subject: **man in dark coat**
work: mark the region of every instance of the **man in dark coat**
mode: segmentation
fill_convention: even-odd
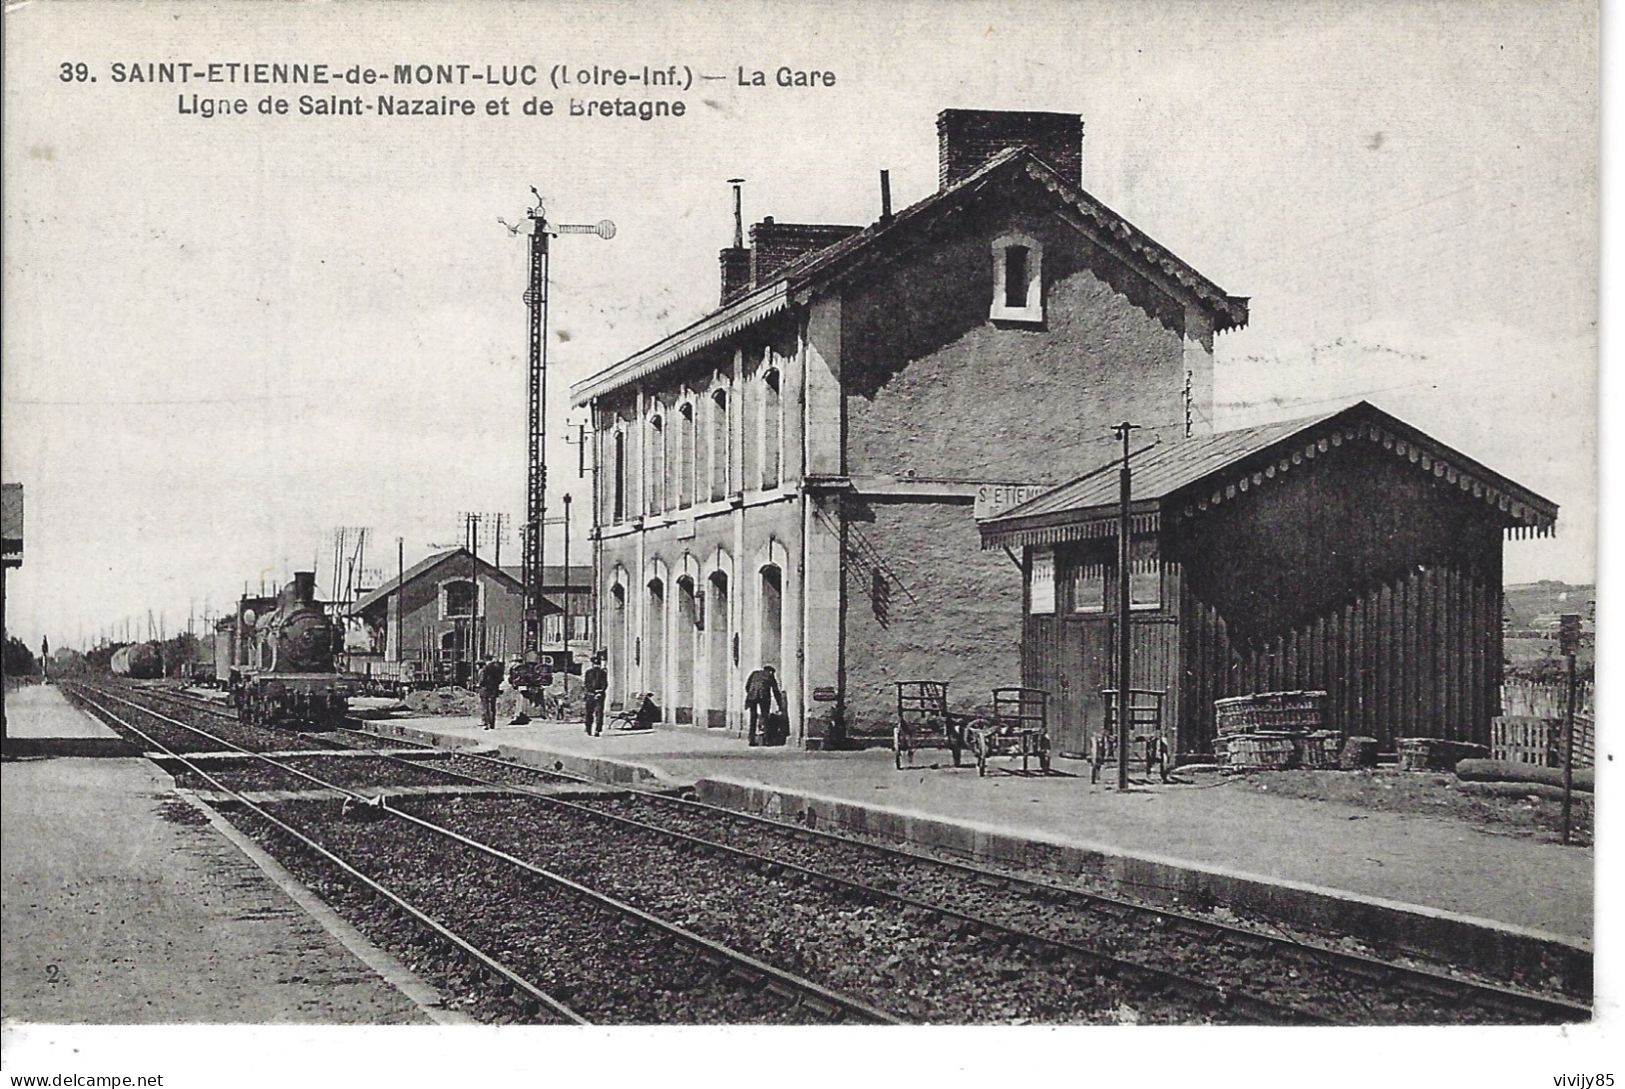
[[[484,729],[490,730],[495,728],[497,699],[503,682],[504,670],[502,662],[496,658],[492,658],[485,662],[479,673],[478,684],[481,703]]]
[[[603,728],[608,682],[607,672],[603,665],[605,654],[601,651],[594,654],[593,663],[583,674],[584,704],[584,725],[587,734],[593,736],[601,735]]]
[[[765,665],[750,674],[746,682],[746,704],[749,714],[749,745],[754,746],[758,745],[758,730],[771,712],[775,699],[781,712],[787,714],[784,695],[772,666]]]

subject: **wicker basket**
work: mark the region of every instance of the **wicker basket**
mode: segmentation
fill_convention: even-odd
[[[1299,758],[1299,743],[1301,739],[1290,735],[1266,734],[1255,734],[1230,737],[1228,748],[1229,757],[1228,766],[1234,769],[1263,770],[1282,770],[1295,766]]]
[[[1215,700],[1216,729],[1219,736],[1243,735],[1260,732],[1304,732],[1322,729],[1325,723],[1326,691],[1302,691],[1270,692]]]
[[[1300,767],[1317,770],[1334,769],[1339,768],[1342,743],[1341,734],[1335,731],[1323,730],[1310,733],[1302,739]]]

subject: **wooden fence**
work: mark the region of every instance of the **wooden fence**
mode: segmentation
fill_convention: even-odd
[[[1496,759],[1554,767],[1562,767],[1562,747],[1567,696],[1567,685],[1508,684],[1501,687],[1502,715],[1493,721],[1491,727],[1491,756]],[[1592,684],[1577,685],[1575,708],[1574,764],[1578,767],[1594,766],[1595,730]]]

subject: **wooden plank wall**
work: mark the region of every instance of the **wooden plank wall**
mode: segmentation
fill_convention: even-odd
[[[1185,696],[1180,735],[1180,751],[1210,752],[1215,734],[1213,703],[1218,698],[1267,691],[1323,689],[1328,692],[1330,726],[1350,735],[1374,736],[1387,748],[1399,737],[1431,736],[1489,744],[1490,719],[1496,714],[1501,673],[1500,620],[1502,598],[1498,570],[1473,572],[1467,565],[1446,560],[1407,568],[1355,595],[1333,603],[1287,629],[1268,637],[1233,637],[1220,611],[1187,592],[1184,601],[1183,643]]]

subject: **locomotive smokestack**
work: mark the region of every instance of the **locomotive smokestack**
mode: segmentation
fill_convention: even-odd
[[[292,587],[294,600],[306,602],[315,601],[315,571],[310,571],[295,572]]]

